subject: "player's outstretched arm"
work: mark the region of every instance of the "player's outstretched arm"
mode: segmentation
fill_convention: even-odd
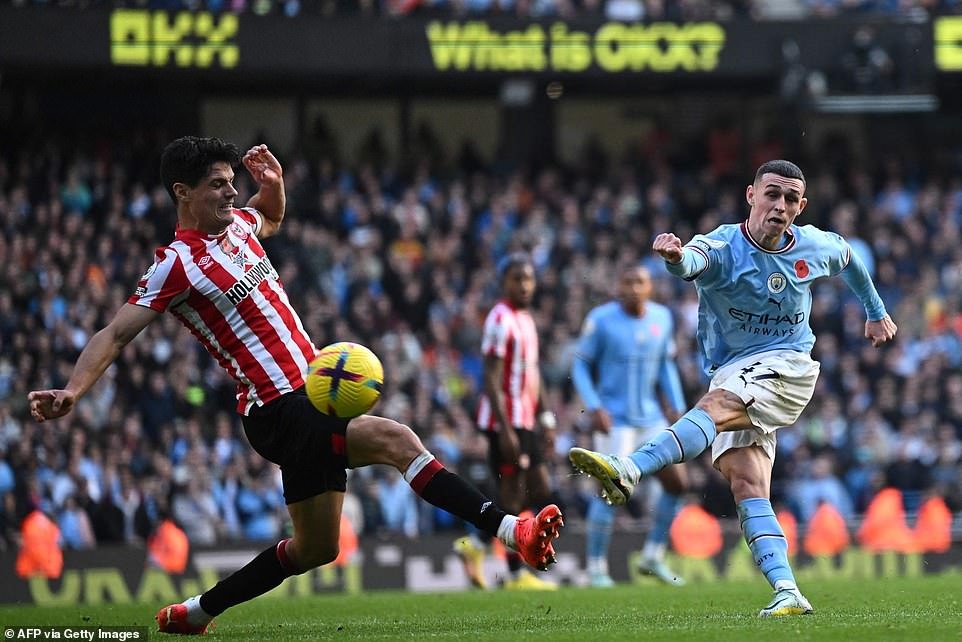
[[[111,363],[116,359],[123,347],[135,337],[161,314],[147,307],[127,303],[121,307],[111,322],[104,328],[95,334],[81,352],[70,378],[64,389],[39,390],[30,392],[28,398],[32,417],[39,422],[64,416],[72,410],[75,404],[96,382]]]
[[[662,233],[657,236],[653,243],[653,250],[665,260],[667,269],[670,273],[690,281],[701,275],[709,267],[708,256],[703,252],[686,249],[678,237],[670,233]]]
[[[258,210],[264,218],[259,237],[266,238],[277,232],[283,220],[286,209],[286,194],[283,179],[283,170],[279,162],[264,144],[259,144],[249,149],[241,161],[258,185],[258,190],[248,201],[247,205]]]
[[[874,347],[878,347],[894,338],[897,331],[897,326],[886,312],[885,307],[865,266],[860,257],[849,248],[848,255],[849,260],[841,273],[841,277],[860,300],[865,308],[867,319],[865,326],[865,337],[871,341]]]

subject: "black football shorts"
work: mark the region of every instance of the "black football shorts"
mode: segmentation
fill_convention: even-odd
[[[349,420],[336,418],[320,413],[309,401],[303,387],[273,400],[262,406],[253,407],[248,416],[242,418],[245,433],[253,449],[264,458],[280,466],[285,500],[288,505],[328,491],[345,491],[347,462],[346,441],[346,430]]]

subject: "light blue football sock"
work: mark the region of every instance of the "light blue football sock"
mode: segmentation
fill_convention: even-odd
[[[608,505],[601,497],[593,497],[590,503],[587,513],[586,555],[589,560],[607,558],[615,514],[615,507]]]
[[[743,534],[756,564],[774,589],[797,588],[796,582],[788,560],[788,545],[782,529],[777,520],[769,499],[763,498],[750,498],[738,503],[737,510]]]
[[[646,542],[655,545],[665,545],[668,541],[670,528],[679,508],[680,498],[667,492],[662,492],[661,496],[656,504],[653,519],[652,529],[648,535]]]
[[[709,447],[717,435],[716,427],[711,417],[703,409],[695,408],[690,410],[669,428],[660,432],[650,441],[629,456],[636,465],[644,478],[672,464],[692,460]]]

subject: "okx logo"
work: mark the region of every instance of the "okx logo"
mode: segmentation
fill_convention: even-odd
[[[168,66],[206,68],[216,65],[225,68],[237,67],[239,59],[239,49],[234,40],[238,34],[239,20],[237,14],[227,13],[217,15],[206,12],[187,12],[169,13],[161,11],[131,10],[117,10],[111,13],[110,26],[111,62],[116,65],[161,67]]]

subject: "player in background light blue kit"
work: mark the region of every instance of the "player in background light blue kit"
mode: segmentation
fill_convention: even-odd
[[[708,234],[698,235],[684,246],[673,233],[657,235],[652,248],[665,259],[670,272],[695,283],[699,298],[698,339],[707,373],[712,377],[709,391],[678,421],[627,457],[574,448],[568,453],[574,467],[601,481],[604,493],[614,504],[624,504],[638,481],[671,464],[690,460],[711,446],[713,463],[731,485],[743,534],[755,561],[775,592],[772,601],[758,613],[762,617],[807,614],[814,610],[798,588],[787,555],[787,543],[770,504],[770,484],[777,428],[793,425],[812,397],[820,367],[809,355],[816,339],[810,327],[811,283],[820,277],[840,275],[861,301],[866,311],[865,336],[876,348],[894,338],[898,328],[889,316],[864,265],[842,237],[812,226],[796,227],[793,222],[806,206],[804,173],[793,163],[779,160],[763,163],[745,192],[750,211],[746,221],[738,225],[723,225]]]
[[[573,382],[590,417],[594,450],[627,456],[640,444],[668,426],[657,390],[667,398],[673,420],[679,418],[686,409],[681,383],[674,360],[673,319],[669,308],[648,300],[652,289],[651,277],[645,267],[634,265],[621,270],[616,301],[610,301],[591,310],[585,320],[572,369]],[[684,581],[668,568],[664,560],[670,527],[678,508],[680,496],[687,488],[687,477],[682,466],[668,466],[655,474],[664,489],[655,506],[653,528],[648,534],[639,563],[639,570],[672,585],[682,585]],[[613,586],[607,559],[614,518],[614,507],[600,497],[595,497],[589,506],[587,517],[587,566],[591,586],[600,588]]]

